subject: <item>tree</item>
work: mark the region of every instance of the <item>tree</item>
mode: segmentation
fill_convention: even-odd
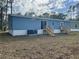
[[[27,16],[31,17],[36,16],[34,12],[27,12],[26,11],[25,16]]]
[[[7,0],[0,0],[0,8],[5,6],[7,2]]]
[[[50,18],[57,19],[65,19],[66,15],[62,14],[64,13],[59,13],[57,16],[56,14],[50,15]]]
[[[75,5],[70,5],[68,11],[67,12],[67,16],[69,20],[76,20],[78,15],[78,11],[77,11],[79,7],[78,8],[77,4],[73,4]]]
[[[64,19],[66,15],[62,14],[64,13],[59,13],[58,18],[60,19]]]
[[[48,18],[49,17],[49,13],[45,13],[44,12],[43,17]]]

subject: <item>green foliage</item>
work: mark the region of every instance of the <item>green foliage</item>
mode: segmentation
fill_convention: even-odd
[[[61,13],[60,13],[57,15],[53,14],[55,15],[50,15],[50,18],[59,19],[65,19],[66,15],[65,15]]]

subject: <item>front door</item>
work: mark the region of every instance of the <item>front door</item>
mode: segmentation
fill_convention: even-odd
[[[47,21],[41,21],[41,29],[46,29],[46,24],[47,26],[46,22]]]
[[[64,26],[65,28],[64,23],[65,22],[60,22],[60,31],[63,32],[64,30]]]

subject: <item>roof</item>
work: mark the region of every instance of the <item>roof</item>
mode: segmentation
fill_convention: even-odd
[[[29,19],[38,20],[49,20],[60,21],[68,21],[75,22],[79,22],[79,21],[73,20],[68,20],[64,19],[66,20],[62,19],[58,19],[46,18],[35,17],[31,17],[19,15],[11,15],[9,16],[18,17],[25,18],[31,20]]]
[[[42,20],[64,20],[62,19],[58,19],[46,18],[34,17],[25,16],[19,15],[11,15],[9,16],[20,17],[29,19],[33,19],[37,20],[35,19]]]

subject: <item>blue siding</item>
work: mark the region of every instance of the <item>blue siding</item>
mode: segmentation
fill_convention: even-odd
[[[48,26],[49,26],[53,29],[60,29],[61,27],[61,23],[63,22],[65,24],[62,24],[66,27],[70,27],[70,21],[61,21],[57,20],[59,21],[55,20],[49,20],[48,22]]]
[[[40,20],[36,20],[30,19],[19,17],[14,17],[12,18],[13,20],[13,29],[16,30],[36,30],[41,29],[41,21]]]
[[[37,30],[41,29],[41,21],[35,20],[29,20],[31,21],[27,21],[26,26],[27,28],[25,29],[33,30]]]
[[[54,25],[53,23],[54,26],[54,29],[60,29],[60,21],[54,21]]]
[[[60,22],[59,21],[51,20],[49,21],[48,22],[48,26],[49,26],[53,29],[60,29]]]
[[[70,21],[66,21],[62,20],[61,22],[61,20],[57,20],[53,19],[55,20],[51,19],[47,19],[43,20],[45,19],[33,18],[24,17],[16,16],[9,16],[9,29],[16,30],[29,30],[28,33],[32,33],[33,32],[34,34],[35,32],[36,34],[36,30],[39,30],[44,28],[44,30],[47,22],[47,25],[51,27],[53,29],[59,29],[60,31],[62,21],[65,27],[70,27],[71,25]],[[34,29],[35,31],[33,31]],[[29,32],[30,30],[31,32]],[[46,23],[45,24],[45,22],[46,22]],[[44,26],[43,27],[43,25],[44,25]]]
[[[72,27],[71,26],[71,22],[69,21],[64,21],[64,26],[68,28]]]
[[[71,29],[79,29],[79,21],[71,21]]]

